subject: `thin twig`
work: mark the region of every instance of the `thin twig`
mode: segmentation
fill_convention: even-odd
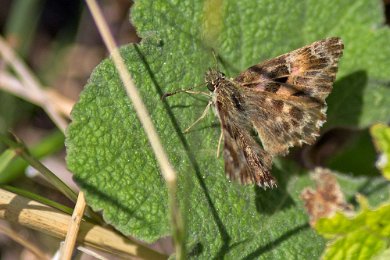
[[[59,93],[52,88],[47,87],[46,94],[49,98],[54,105],[55,103],[55,107],[57,111],[68,118],[70,118],[71,111],[75,103],[75,101],[64,96]]]
[[[95,258],[99,260],[109,260],[109,259],[105,257],[100,253],[95,250],[92,250],[82,246],[78,246],[77,249],[78,251],[82,252],[87,255],[93,257],[91,258]]]
[[[176,258],[180,259],[184,258],[184,243],[183,239],[184,227],[181,215],[178,206],[176,195],[177,175],[170,163],[150,117],[138,91],[134,84],[131,76],[121,56],[118,48],[110,32],[102,14],[102,13],[95,0],[86,0],[88,6],[97,25],[99,31],[107,48],[112,56],[113,63],[117,69],[121,79],[125,87],[128,96],[133,104],[138,117],[148,138],[160,167],[168,189],[168,196],[171,219],[176,251]]]
[[[42,103],[42,98],[32,91],[26,91],[26,89],[20,81],[15,76],[10,73],[6,71],[0,71],[0,88],[19,97],[29,101],[30,102],[37,105],[41,105]]]
[[[73,211],[73,209],[59,203],[46,198],[36,194],[36,193],[31,192],[24,189],[2,184],[0,184],[0,189],[3,189],[7,191],[11,192],[29,199],[34,200],[40,203],[47,205],[63,212],[70,215]],[[86,217],[86,219],[93,222],[92,218]]]
[[[24,91],[30,91],[35,92],[35,95],[39,96],[43,99],[42,107],[57,126],[60,129],[64,132],[67,125],[67,121],[60,116],[46,95],[41,85],[38,80],[22,61],[18,56],[0,35],[0,55],[4,60],[8,64],[9,64],[18,75],[19,76],[23,86],[29,87]]]
[[[72,256],[73,250],[75,246],[76,241],[82,218],[86,205],[84,202],[85,200],[83,192],[79,192],[79,193],[76,205],[73,212],[72,217],[70,220],[69,227],[62,250],[60,258],[62,260],[70,260]]]
[[[38,106],[43,107],[45,101],[40,94],[33,91],[29,91],[27,87],[19,80],[12,74],[6,71],[0,71],[0,89],[1,89],[10,93]],[[57,112],[66,117],[70,119],[70,113],[73,106],[75,102],[65,97],[57,92],[51,88],[46,88],[42,90],[45,94],[44,96],[47,96]]]

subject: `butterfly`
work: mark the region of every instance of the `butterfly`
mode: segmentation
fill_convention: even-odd
[[[337,37],[331,37],[311,44],[272,59],[267,60],[251,67],[232,79],[227,77],[223,73],[211,68],[206,74],[205,78],[207,86],[212,93],[212,101],[220,121],[224,142],[225,173],[230,179],[245,184],[256,184],[262,188],[276,187],[276,179],[271,175],[272,161],[273,157],[287,154],[290,147],[314,143],[321,127],[326,120],[326,111],[327,107],[325,99],[331,91],[337,74],[339,60],[342,55],[344,46],[342,40]]]

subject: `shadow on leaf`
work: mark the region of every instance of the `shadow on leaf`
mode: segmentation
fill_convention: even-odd
[[[277,239],[273,241],[271,241],[265,245],[260,247],[245,257],[241,258],[243,259],[248,260],[259,258],[258,257],[267,252],[277,247],[283,242],[288,239],[292,236],[310,227],[308,223],[302,225],[298,226],[291,230],[285,233]]]
[[[76,183],[80,186],[82,190],[87,191],[87,193],[94,194],[94,197],[98,197],[99,199],[100,200],[110,204],[115,208],[138,220],[145,222],[145,226],[149,227],[153,227],[153,223],[148,222],[147,218],[140,213],[139,211],[135,210],[132,209],[125,204],[118,202],[118,200],[114,197],[101,191],[103,190],[90,184],[90,181],[87,179],[83,179],[77,176],[75,176],[73,177]],[[126,231],[121,230],[122,234],[126,234]],[[139,204],[141,205],[144,201],[141,201]],[[99,211],[94,210],[97,212]],[[147,199],[146,197],[145,200]]]
[[[195,172],[197,179],[206,199],[208,206],[213,217],[214,221],[218,228],[221,239],[223,243],[217,254],[218,258],[223,256],[229,249],[231,238],[221,218],[218,213],[213,201],[210,195],[210,192],[202,176],[199,165],[196,159],[195,155],[189,145],[183,133],[183,131],[180,127],[172,110],[166,100],[162,100],[163,105],[168,115],[175,130],[176,134],[179,138],[188,157],[191,165]],[[139,48],[135,45],[135,49],[143,63],[160,97],[164,96],[164,93],[153,72],[150,67],[148,62],[143,54]],[[203,245],[199,243],[196,247],[199,249],[203,249]],[[199,252],[196,249],[195,252]]]
[[[287,184],[289,178],[285,175],[289,174],[274,167],[273,166],[272,175],[278,180],[278,187],[271,190],[265,190],[257,186],[254,187],[255,195],[255,203],[256,209],[259,214],[264,214],[271,215],[282,209],[284,209],[293,206],[294,202],[291,197],[288,193],[286,189]]]
[[[357,126],[359,123],[362,111],[364,89],[367,85],[368,80],[366,71],[360,70],[343,77],[335,83],[334,88],[331,94],[327,100],[328,106],[328,112],[327,127],[344,126]]]

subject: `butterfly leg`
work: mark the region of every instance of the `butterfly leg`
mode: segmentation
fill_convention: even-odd
[[[219,158],[220,152],[220,148],[223,137],[223,133],[221,130],[221,132],[218,143],[217,154],[217,158]]]
[[[207,115],[207,113],[209,110],[212,104],[212,101],[210,101],[207,105],[201,116],[193,123],[186,129],[185,128],[184,133],[186,133],[195,125]]]
[[[213,96],[208,92],[200,91],[195,91],[187,90],[183,92],[190,94],[196,94],[194,95],[199,94],[201,94],[206,96],[210,98]]]

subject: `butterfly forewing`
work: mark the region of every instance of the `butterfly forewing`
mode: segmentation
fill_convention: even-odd
[[[325,121],[326,104],[325,99],[331,91],[338,65],[338,61],[342,54],[343,46],[340,38],[334,37],[312,43],[312,44],[251,67],[234,79],[228,79],[216,71],[210,71],[205,78],[214,91],[214,101],[221,123],[224,140],[224,148],[225,168],[227,176],[242,183],[254,183],[263,187],[272,187],[276,183],[270,172],[272,165],[272,157],[276,155],[285,155],[290,147],[306,143],[310,144],[314,142],[321,126]],[[253,128],[257,132],[260,144],[252,132]]]
[[[331,90],[336,74],[339,60],[342,54],[344,46],[340,38],[334,37],[315,42],[309,45],[253,66],[247,69],[234,79],[240,86],[252,88],[259,91],[266,91],[280,94],[284,96],[289,95],[294,95],[299,96],[306,95],[322,101],[327,97]]]

